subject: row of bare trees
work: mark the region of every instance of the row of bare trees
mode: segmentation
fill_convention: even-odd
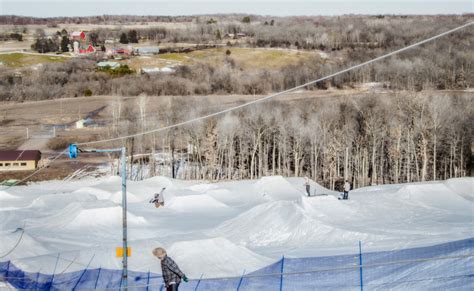
[[[36,70],[25,70],[20,74],[15,70],[7,68],[0,68],[0,101],[17,101],[40,100],[91,95],[112,95],[137,96],[141,94],[154,95],[196,95],[219,94],[266,94],[291,88],[359,63],[377,55],[361,51],[353,51],[344,61],[323,60],[317,57],[286,65],[276,70],[260,68],[247,68],[231,56],[222,55],[222,63],[216,64],[199,62],[191,66],[181,66],[173,74],[113,76],[96,70],[95,63],[91,60],[71,60],[64,63],[45,64]],[[325,82],[316,84],[308,89],[347,88],[361,83],[376,82],[382,84],[389,89],[418,91],[434,89],[466,89],[474,86],[473,67],[473,52],[458,42],[455,47],[445,41],[412,51],[337,77]]]
[[[149,175],[175,175],[177,160],[186,160],[183,178],[220,180],[225,179],[256,179],[265,175],[307,176],[333,189],[337,188],[344,179],[348,179],[357,187],[373,184],[436,180],[469,175],[472,115],[472,96],[409,94],[404,94],[312,99],[301,101],[274,102],[253,107],[218,118],[205,120],[179,129],[171,130],[163,134],[139,138],[134,141],[134,153],[169,152],[166,168],[157,169],[153,160],[139,161],[143,165],[154,165]],[[158,124],[165,126],[188,118],[207,113],[206,105],[191,102],[181,98],[169,98],[159,107],[163,109],[159,114],[147,112],[148,97],[141,96],[137,101],[135,113],[129,112],[130,116],[140,117],[129,121],[128,126],[118,125],[126,110],[121,107],[122,115],[115,122],[110,134],[114,136],[136,130],[145,130]],[[119,101],[113,107],[119,109]]]

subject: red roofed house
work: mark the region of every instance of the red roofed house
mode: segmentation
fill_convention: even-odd
[[[84,32],[82,31],[75,31],[71,33],[70,39],[74,41],[78,41],[85,40],[86,36]]]
[[[81,54],[94,53],[96,50],[93,46],[89,44],[89,45],[86,49],[80,48],[79,49],[79,53]]]
[[[41,152],[38,150],[0,150],[0,171],[9,171],[30,170],[34,170],[36,169],[41,158]]]

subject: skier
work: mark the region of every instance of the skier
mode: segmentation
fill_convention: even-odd
[[[348,195],[351,188],[351,186],[349,182],[347,181],[349,180],[345,180],[344,189],[344,193],[343,198],[344,200],[348,200]]]
[[[182,278],[183,282],[188,282],[188,279],[184,273],[182,272],[174,261],[174,260],[167,256],[166,252],[163,248],[159,247],[153,250],[153,255],[160,259],[161,263],[162,274],[165,285],[167,291],[177,291]]]
[[[307,195],[308,195],[309,198],[310,196],[310,182],[308,177],[305,177],[305,181],[304,183]]]
[[[164,206],[164,191],[166,188],[167,187],[163,187],[161,191],[159,193],[155,193],[154,199],[153,197],[149,202],[150,203],[155,203],[155,207],[158,208],[161,206]]]

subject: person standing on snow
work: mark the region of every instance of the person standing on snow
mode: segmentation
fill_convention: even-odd
[[[179,268],[175,262],[169,257],[168,257],[166,252],[163,248],[159,247],[153,250],[153,255],[160,259],[161,263],[162,274],[165,285],[167,291],[177,291],[180,283],[182,278],[184,282],[188,282],[188,278],[185,275]]]
[[[308,195],[309,198],[310,196],[310,182],[308,177],[305,177],[305,183],[304,183],[307,195]]]
[[[351,188],[351,186],[349,182],[347,181],[349,180],[345,180],[344,187],[344,193],[343,198],[344,200],[348,200],[348,194]]]

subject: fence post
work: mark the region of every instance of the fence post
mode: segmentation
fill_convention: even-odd
[[[97,289],[97,286],[101,271],[101,267],[99,267],[98,272],[98,273],[95,284],[94,289]]]
[[[86,267],[80,276],[75,285],[72,289],[72,290],[76,290],[76,288],[79,284],[83,276],[87,271],[91,263],[95,256],[95,254],[94,254]]]
[[[149,290],[149,286],[150,276],[150,270],[149,270],[147,279],[146,288],[147,291]]]
[[[202,274],[199,280],[198,281],[198,282],[195,288],[195,291],[198,290],[199,285],[203,276],[203,274]]]
[[[236,291],[239,291],[241,285],[245,274],[246,270],[244,269],[243,273],[240,279],[238,284],[237,289]]]
[[[359,262],[360,278],[360,290],[363,291],[363,277],[362,260],[362,256],[361,241],[359,241]]]
[[[38,271],[36,278],[35,291],[38,290],[39,280],[40,271]]]
[[[60,256],[60,253],[58,253],[57,259],[55,265],[52,276],[50,283],[50,288],[52,288],[55,275],[56,270]]]
[[[9,282],[9,270],[11,261],[10,260],[7,262],[7,266],[5,274],[5,281],[8,282]]]
[[[284,290],[283,289],[283,279],[284,263],[284,257],[283,255],[281,262],[282,260],[281,264],[281,268],[280,283],[280,291]]]

